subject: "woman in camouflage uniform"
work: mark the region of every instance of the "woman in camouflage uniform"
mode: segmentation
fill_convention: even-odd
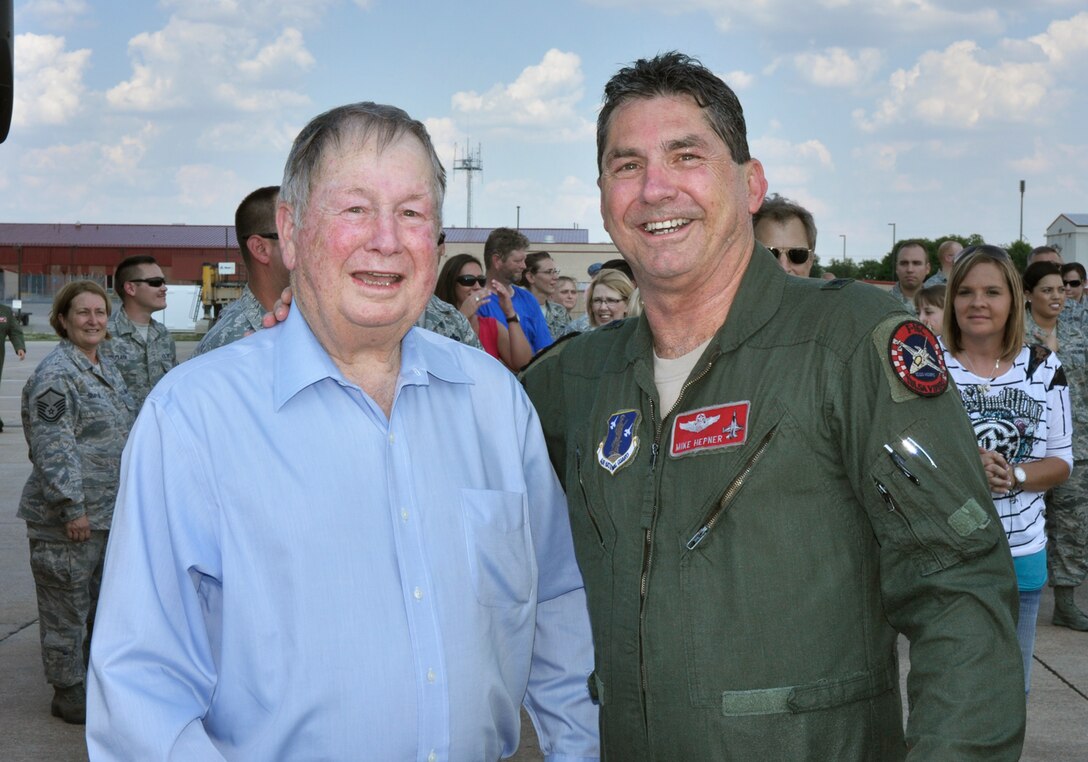
[[[75,281],[63,287],[55,297],[50,321],[61,340],[29,377],[22,394],[22,421],[33,469],[22,493],[18,515],[27,522],[32,570],[36,586],[42,654],[46,678],[54,687],[52,714],[74,725],[85,721],[85,671],[105,549],[118,487],[121,452],[135,417],[135,405],[119,372],[97,350],[106,337],[110,303],[105,291],[93,281]]]
[[[528,254],[526,258],[526,267],[519,285],[529,290],[538,300],[548,328],[553,338],[557,339],[569,332],[571,320],[568,309],[557,302],[557,294],[559,270],[548,252],[540,251]]]

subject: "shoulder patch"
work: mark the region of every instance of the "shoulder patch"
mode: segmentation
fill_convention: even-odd
[[[39,419],[48,423],[54,423],[60,419],[66,412],[66,397],[55,389],[49,388],[35,399],[34,404]]]
[[[835,278],[824,283],[819,290],[823,291],[834,290],[840,290],[855,281],[851,278]]]
[[[948,373],[941,350],[936,337],[929,329],[917,320],[903,320],[892,332],[887,345],[888,358],[895,376],[907,389],[919,396],[931,397],[941,395],[948,387]]]

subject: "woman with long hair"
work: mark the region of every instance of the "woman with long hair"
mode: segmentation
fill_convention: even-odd
[[[532,349],[522,329],[512,302],[513,291],[510,287],[494,279],[488,285],[480,262],[469,254],[458,254],[448,259],[440,272],[434,292],[439,298],[456,307],[464,314],[487,352],[501,361],[510,369],[516,371],[525,366],[532,358]],[[478,309],[492,300],[497,298],[507,320],[509,328],[501,324],[497,319],[478,315]]]
[[[571,320],[568,309],[558,302],[559,268],[546,250],[528,253],[525,261],[526,267],[518,284],[531,292],[538,302],[552,337],[556,339],[568,333]]]
[[[1067,480],[1072,464],[1070,401],[1064,370],[1056,354],[1043,345],[1025,345],[1025,311],[1021,279],[1005,249],[983,244],[963,250],[953,267],[948,289],[951,306],[945,310],[942,340],[948,370],[956,383],[976,433],[983,466],[1012,553],[1020,594],[1018,637],[1023,658],[1026,692],[1030,687],[1030,672],[1039,602],[1047,574],[1044,518],[1045,492]]]
[[[621,271],[610,269],[602,269],[592,280],[586,290],[586,303],[590,327],[596,328],[628,316],[628,302],[635,289],[633,282]]]

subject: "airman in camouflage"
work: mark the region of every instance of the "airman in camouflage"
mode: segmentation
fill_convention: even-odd
[[[198,344],[192,356],[199,355],[242,338],[261,329],[263,316],[266,311],[247,284],[239,298],[223,309],[215,323]]]
[[[87,651],[102,571],[102,563],[118,487],[120,457],[137,408],[118,369],[100,353],[97,365],[65,338],[42,361],[24,386],[22,397],[22,421],[33,468],[22,494],[17,516],[27,522],[31,564],[37,589],[42,655],[46,678],[56,689],[59,697],[66,689],[82,693]],[[89,539],[80,542],[69,539],[66,524],[85,517],[90,526]],[[71,700],[82,705],[82,695]],[[79,721],[64,714],[66,721]],[[54,699],[54,715],[59,713]]]
[[[571,332],[571,324],[572,320],[566,308],[555,302],[549,300],[545,302],[545,319],[549,331],[555,340]]]
[[[416,323],[417,326],[476,348],[483,351],[483,347],[467,319],[457,308],[432,294],[423,314]]]
[[[140,407],[156,383],[177,364],[176,345],[165,326],[152,318],[147,328],[146,338],[121,307],[115,311],[109,321],[110,340],[103,345],[102,354],[109,357],[120,372],[132,396]]]
[[[22,328],[18,319],[10,307],[0,304],[0,377],[2,377],[5,355],[5,340],[10,340],[18,358],[22,361],[25,356],[25,343]],[[0,419],[0,432],[3,432],[3,421]]]
[[[1056,326],[1057,351],[1067,378],[1072,409],[1074,466],[1070,478],[1049,493],[1046,526],[1048,538],[1047,555],[1049,583],[1055,590],[1054,624],[1088,632],[1088,618],[1076,605],[1074,598],[1075,590],[1088,576],[1088,335],[1079,319],[1071,319],[1063,310]],[[1029,342],[1046,344],[1046,335],[1032,319],[1029,311],[1025,315],[1025,332]]]

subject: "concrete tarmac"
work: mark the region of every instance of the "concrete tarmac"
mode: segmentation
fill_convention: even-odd
[[[52,342],[30,341],[26,360],[20,363],[9,348],[0,390],[0,416],[5,426],[0,438],[0,641],[0,761],[87,760],[82,726],[69,726],[50,715],[51,687],[44,682],[40,657],[35,593],[30,570],[25,524],[15,517],[20,494],[30,468],[20,422],[20,396],[25,380],[52,346]],[[1039,617],[1025,747],[1022,759],[1040,762],[1088,762],[1088,635],[1050,625],[1053,601],[1049,588],[1044,594]],[[533,729],[523,715],[522,746],[513,759],[526,762],[543,759]],[[179,356],[187,357],[195,344],[188,342],[179,344]],[[1080,590],[1080,606],[1088,610],[1088,585]],[[49,330],[32,324],[31,330]]]

